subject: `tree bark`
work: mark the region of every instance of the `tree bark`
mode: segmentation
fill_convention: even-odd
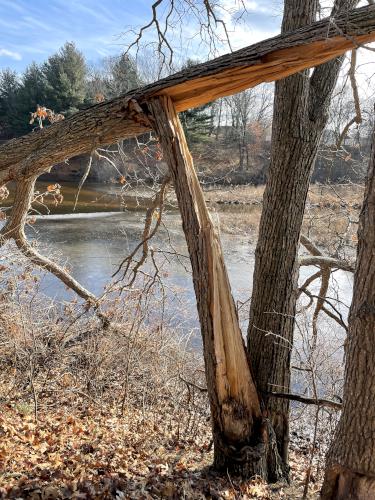
[[[346,362],[343,405],[341,417],[327,457],[326,473],[322,493],[322,499],[348,500],[352,499],[361,500],[375,499],[375,341],[375,193],[375,129],[374,131],[371,160],[369,166],[363,205],[359,220],[358,236],[357,265],[354,278],[353,298],[349,315],[349,329],[345,348]]]
[[[329,18],[264,41],[205,63],[188,68],[176,74],[142,88],[133,90],[121,97],[98,104],[80,112],[67,119],[8,142],[0,147],[0,183],[41,174],[49,170],[54,165],[79,154],[90,152],[97,147],[112,144],[126,137],[134,137],[152,128],[136,103],[142,105],[155,95],[170,95],[178,112],[208,103],[217,98],[233,94],[264,82],[274,81],[332,59],[361,44],[375,40],[375,6],[367,6],[334,18],[334,22]]]
[[[182,127],[171,99],[167,97],[158,97],[149,103],[154,128],[159,137],[175,188],[192,267],[194,285],[203,341],[207,386],[210,401],[214,444],[214,464],[217,469],[248,477],[259,475],[271,481],[282,479],[286,473],[281,467],[273,432],[261,411],[260,401],[253,381],[239,324],[237,314],[223,257],[220,241],[209,214],[187,145]]]
[[[267,392],[277,391],[288,392],[290,384],[290,363],[297,295],[298,263],[297,259],[299,240],[310,179],[323,129],[327,121],[329,104],[342,62],[341,57],[316,68],[310,78],[307,69],[276,83],[273,121],[271,161],[264,197],[256,253],[248,338],[248,346],[254,375],[257,386],[265,400],[277,438],[279,452],[287,464],[288,458],[289,428],[289,401],[267,397]],[[318,4],[317,0],[285,0],[282,33],[295,30],[314,21]],[[357,4],[356,0],[336,0],[333,13],[345,11]]]

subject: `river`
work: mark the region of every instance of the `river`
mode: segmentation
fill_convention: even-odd
[[[72,213],[72,201],[75,190],[74,185],[65,185],[62,192],[68,194],[66,201],[55,210],[51,209],[51,214],[37,217],[36,223],[27,230],[31,238],[37,238],[43,252],[52,253],[60,262],[68,264],[74,277],[95,294],[100,295],[119,264],[141,240],[145,212],[135,210],[115,211],[123,209],[123,200],[120,201],[117,188],[91,185],[82,192],[80,202],[77,207],[78,213]],[[179,254],[188,255],[181,226],[180,215],[175,211],[168,211],[163,218],[164,224],[150,243],[155,250],[167,251],[168,263],[164,258],[160,260],[164,283],[170,292],[168,306],[172,314],[177,314],[177,319],[184,323],[184,329],[198,328],[198,324],[191,275],[185,268],[189,266],[187,258],[178,259],[170,255],[175,251]],[[255,241],[248,236],[222,233],[221,237],[225,259],[235,300],[245,302],[251,296]],[[331,284],[330,297],[339,294],[339,298],[346,304],[350,304],[352,289],[352,277],[348,273],[337,271]],[[54,276],[46,275],[42,282],[42,292],[60,301],[75,297]],[[342,337],[341,329],[331,320],[323,318],[320,327],[327,334]],[[301,282],[317,269],[305,267],[301,271]],[[347,314],[347,307],[339,303],[338,307],[345,318]],[[317,294],[319,290],[317,282],[312,291]]]

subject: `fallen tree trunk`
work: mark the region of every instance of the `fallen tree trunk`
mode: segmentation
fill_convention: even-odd
[[[274,434],[267,421],[262,415],[259,398],[253,381],[239,324],[237,314],[223,257],[220,240],[210,217],[187,144],[181,124],[171,99],[165,95],[150,101],[149,105],[154,128],[159,137],[175,188],[192,267],[193,279],[202,334],[208,394],[210,399],[214,446],[214,462],[217,469],[227,471],[247,477],[251,477],[257,474],[272,481],[283,479],[286,471],[282,469]]]
[[[26,178],[48,171],[51,166],[79,154],[92,151],[95,147],[114,143],[123,138],[136,136],[152,128],[136,101],[142,106],[151,98],[158,95],[167,95],[173,100],[176,110],[181,111],[204,104],[220,97],[227,96],[262,83],[281,79],[307,68],[319,65],[365,43],[375,40],[375,6],[367,6],[334,18],[329,18],[261,42],[251,46],[202,64],[194,66],[143,88],[134,90],[119,98],[99,104],[78,113],[68,119],[22,137],[10,141],[0,148],[0,182],[3,183],[13,179]]]

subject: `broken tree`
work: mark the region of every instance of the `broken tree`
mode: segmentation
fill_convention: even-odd
[[[98,104],[78,113],[67,119],[22,137],[10,141],[0,147],[0,183],[45,172],[54,165],[76,155],[89,152],[97,147],[110,144],[127,137],[133,137],[151,129],[149,121],[145,117],[140,107],[155,95],[167,95],[171,97],[178,112],[210,102],[214,99],[235,93],[263,82],[279,80],[304,69],[314,67],[338,56],[349,50],[375,40],[375,6],[367,6],[344,14],[333,19],[329,18],[264,41],[205,63],[190,67],[176,74],[140,89],[134,90],[119,98]]]
[[[262,415],[260,401],[252,377],[224,262],[220,241],[209,214],[177,112],[170,97],[162,96],[150,101],[148,105],[150,109],[154,128],[159,137],[175,188],[192,266],[194,287],[195,291],[203,341],[207,385],[210,402],[214,444],[214,462],[217,469],[239,474],[246,477],[258,475],[271,480],[277,480],[285,477],[285,471],[281,467],[281,463],[272,429]]]
[[[181,127],[177,116],[177,112],[256,85],[261,82],[281,79],[296,72],[321,64],[342,54],[347,50],[375,39],[375,7],[368,6],[331,19],[327,19],[279,36],[204,64],[196,66],[117,99],[99,104],[49,127],[7,143],[0,148],[0,183],[15,180],[17,184],[17,199],[7,227],[10,231],[3,237],[10,236],[26,251],[27,244],[12,221],[24,223],[32,194],[34,179],[54,164],[81,153],[93,151],[97,147],[153,129],[158,133],[176,190],[193,269],[194,284],[203,338],[207,380],[212,412],[212,422],[215,447],[215,465],[220,469],[229,469],[247,476],[256,473],[270,480],[276,480],[286,475],[277,450],[273,430],[262,410],[262,397],[256,388],[242,338],[223,258],[219,239],[208,213]],[[50,271],[59,274],[51,266]]]

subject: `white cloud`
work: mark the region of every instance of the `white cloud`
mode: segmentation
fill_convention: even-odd
[[[18,52],[13,51],[6,49],[0,48],[0,57],[7,57],[18,61],[22,60],[22,55]]]

